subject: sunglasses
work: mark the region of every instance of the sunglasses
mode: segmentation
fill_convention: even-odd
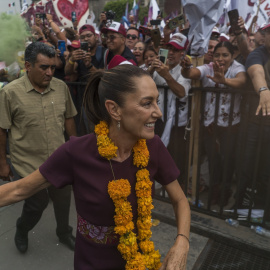
[[[136,35],[127,34],[126,37],[128,39],[132,38],[132,40],[134,40],[138,38]]]

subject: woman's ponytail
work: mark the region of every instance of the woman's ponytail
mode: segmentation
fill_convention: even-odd
[[[87,118],[96,125],[97,124],[102,120],[104,120],[101,105],[100,103],[98,90],[99,88],[100,82],[103,76],[103,72],[101,71],[97,71],[93,73],[92,73],[89,81],[86,87],[83,100],[83,104]]]

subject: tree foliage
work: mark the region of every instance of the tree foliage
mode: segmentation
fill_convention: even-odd
[[[125,13],[126,5],[127,1],[129,4],[129,12],[132,8],[133,4],[133,0],[119,0],[115,1],[111,1],[106,3],[104,7],[105,12],[106,11],[113,10],[111,11],[115,12],[115,19],[113,20],[120,22],[122,18],[122,17]]]
[[[106,11],[113,10],[111,11],[115,12],[115,19],[113,20],[120,22],[125,13],[126,5],[127,1],[129,4],[129,12],[130,12],[133,6],[133,0],[119,0],[115,1],[110,1],[106,3],[104,7],[104,11]],[[144,21],[144,17],[148,15],[148,7],[140,6],[139,7],[139,21],[140,21],[142,25]]]

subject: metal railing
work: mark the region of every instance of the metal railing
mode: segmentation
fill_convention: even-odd
[[[247,167],[247,148],[249,137],[247,133],[250,127],[251,101],[256,97],[254,92],[216,88],[200,88],[191,88],[188,100],[189,113],[188,114],[189,123],[186,129],[186,149],[187,154],[185,164],[185,177],[180,183],[190,202],[192,210],[200,212],[223,219],[230,217],[235,219],[239,219],[241,224],[248,226],[254,223],[262,224],[266,228],[270,226],[269,222],[270,218],[265,214],[270,212],[270,179],[261,174],[262,169],[267,169],[267,164],[263,166],[260,162],[265,147],[265,132],[268,127],[265,122],[267,118],[263,118],[258,125],[257,143],[255,154],[252,159],[255,161],[252,171],[252,178],[245,182],[246,169],[252,169]],[[68,83],[71,91],[75,91],[75,95],[72,95],[77,108],[80,112],[77,122],[78,134],[83,135],[91,131],[83,119],[83,114],[80,109],[82,100],[82,94],[85,83]],[[204,112],[207,93],[215,93],[215,98],[214,121],[209,127],[204,126]],[[227,117],[227,127],[222,127],[218,126],[219,108],[220,101],[223,97],[223,92],[231,96],[230,101],[230,108]],[[236,125],[232,124],[235,116],[234,107],[240,94],[241,95],[240,112],[240,122]],[[160,86],[156,87],[164,89],[164,107],[163,114],[165,123],[167,118],[167,96],[168,87]],[[156,189],[155,198],[169,202],[169,199],[164,189]],[[249,197],[249,202],[245,196],[246,204],[244,211],[240,205],[243,189]],[[202,167],[209,177],[209,181],[202,186],[201,180],[202,178],[201,173]],[[175,122],[176,127],[178,122],[179,99],[176,99]],[[242,187],[246,184],[249,183],[247,190]],[[197,108],[197,115],[192,112]],[[269,148],[269,163],[270,161],[270,146]],[[179,149],[180,156],[183,149]],[[259,209],[254,211],[258,204]],[[264,179],[263,183],[261,180],[262,176]],[[197,99],[193,98],[197,95]]]

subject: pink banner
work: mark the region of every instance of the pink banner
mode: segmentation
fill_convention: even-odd
[[[68,27],[72,26],[71,18],[71,14],[74,10],[76,13],[76,19],[77,17],[79,27],[85,24],[87,18],[89,14],[88,0],[42,0],[33,5],[31,5],[26,11],[21,14],[27,21],[29,24],[33,24],[35,13],[49,13],[53,15],[53,19],[59,26]]]

